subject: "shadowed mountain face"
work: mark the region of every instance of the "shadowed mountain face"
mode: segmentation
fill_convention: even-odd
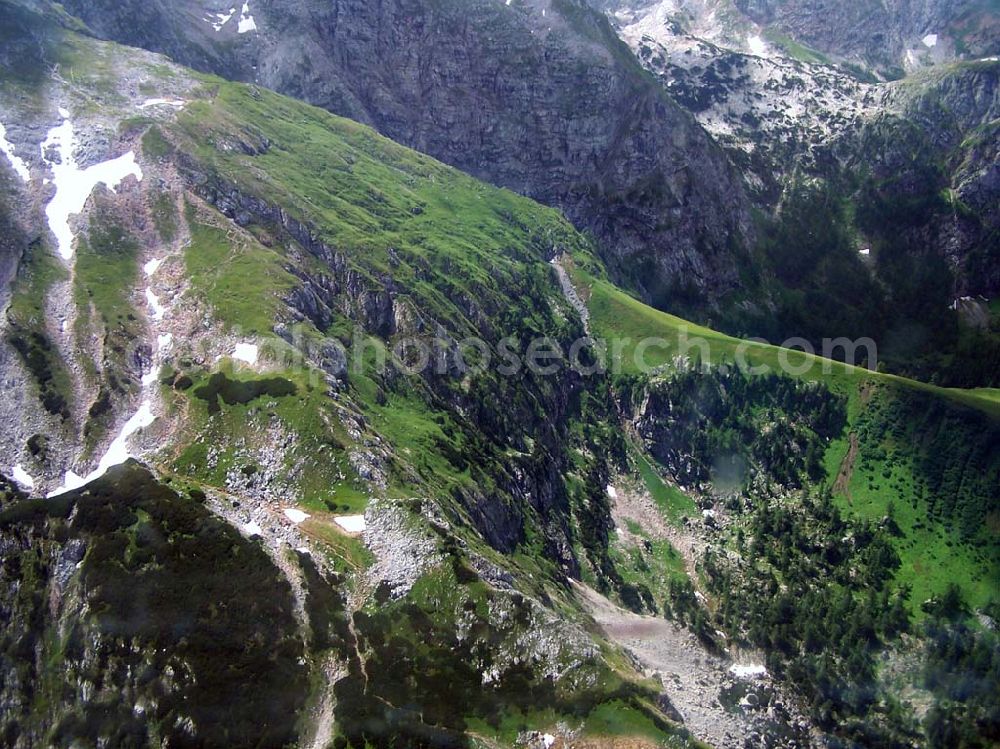
[[[752,200],[761,212],[757,261],[769,292],[753,294],[755,304],[725,306],[715,325],[776,340],[801,335],[815,342],[829,336],[870,337],[878,342],[882,359],[892,371],[955,385],[994,385],[999,342],[990,326],[989,301],[1000,293],[997,144],[998,36],[982,33],[998,22],[996,6],[981,2],[845,2],[834,5],[817,0],[749,2],[729,0],[604,0],[600,3],[620,35],[673,99],[693,113],[744,174]]]
[[[699,37],[730,48],[745,49],[759,55],[768,43],[787,47],[792,53],[813,51],[860,65],[884,77],[896,78],[924,66],[959,59],[977,59],[998,53],[1000,41],[996,3],[991,0],[886,0],[877,3],[866,0],[593,0],[593,5],[614,14],[617,19],[628,22],[645,17],[655,17]],[[748,37],[760,40],[750,45]]]
[[[261,549],[195,501],[158,483],[140,466],[129,463],[84,490],[54,499],[6,503],[17,498],[0,481],[0,543],[2,550],[0,609],[6,631],[0,650],[0,735],[4,746],[64,745],[78,741],[124,746],[166,745],[175,746],[281,746],[295,738],[295,721],[307,691],[302,642],[297,633],[291,587]]]
[[[183,3],[145,2],[70,2],[67,7],[105,37],[169,54],[180,62],[232,78],[255,82],[372,125],[390,137],[480,177],[563,209],[577,226],[596,234],[610,263],[621,275],[640,280],[648,292],[683,286],[709,297],[732,288],[751,230],[743,186],[720,151],[686,112],[672,102],[642,71],[601,15],[577,0],[535,0],[515,3],[408,0],[374,3],[361,0],[258,2],[248,5],[256,30],[239,34],[241,8],[217,32],[214,28],[230,9],[190,0]]]

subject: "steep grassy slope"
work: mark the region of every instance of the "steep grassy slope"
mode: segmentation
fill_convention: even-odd
[[[102,37],[168,54],[182,64],[231,79],[254,82],[373,126],[389,137],[479,177],[562,209],[577,227],[593,233],[609,266],[653,293],[689,283],[701,299],[732,287],[752,236],[745,191],[720,152],[688,115],[648,78],[603,16],[583,0],[499,3],[492,0],[395,1],[381,4],[344,0],[332,6],[297,0],[280,6],[250,4],[257,28],[253,33],[236,34],[237,18],[214,33],[200,1],[66,2]]]
[[[572,371],[545,378],[526,370],[509,377],[468,366],[484,352],[463,354],[461,339],[475,334],[493,356],[505,336],[524,342],[543,334],[571,342],[583,329],[547,261],[566,252],[594,272],[590,243],[556,212],[473,179],[378,136],[370,129],[257,88],[198,78],[163,61],[42,25],[45,55],[65,55],[75,80],[2,81],[0,97],[11,102],[28,89],[39,109],[11,107],[5,121],[25,154],[64,105],[83,145],[75,156],[96,162],[132,149],[144,179],[93,196],[78,224],[74,256],[65,262],[55,256],[40,210],[20,217],[34,245],[21,259],[4,333],[14,351],[4,359],[29,410],[40,410],[54,376],[30,364],[47,359],[16,353],[17,323],[30,323],[46,334],[52,361],[67,361],[68,418],[27,438],[21,425],[4,436],[11,460],[35,477],[38,494],[58,487],[67,468],[85,476],[141,402],[153,421],[124,441],[189,500],[128,469],[53,504],[61,513],[79,496],[115,497],[124,513],[134,492],[187,507],[180,568],[150,568],[150,585],[188,599],[158,598],[181,617],[189,607],[205,611],[196,636],[211,632],[217,609],[230,605],[225,590],[205,597],[188,565],[191,524],[225,528],[201,503],[242,531],[237,547],[271,560],[291,580],[295,603],[295,674],[273,673],[289,687],[281,717],[260,745],[309,740],[314,732],[358,746],[467,745],[474,736],[512,743],[520,731],[566,724],[585,735],[640,733],[677,747],[694,743],[656,707],[657,687],[641,679],[622,656],[589,631],[565,584],[586,565],[611,593],[623,584],[607,554],[607,511],[590,497],[603,492],[606,459],[618,449],[608,422],[610,402],[590,394]],[[18,601],[10,670],[41,657],[51,669],[23,674],[26,693],[43,688],[72,665],[56,644],[29,638],[72,610],[40,608],[48,583],[12,567],[33,609]],[[59,730],[59,741],[116,740],[115,717],[90,715],[101,706],[86,689],[76,708],[4,713],[4,729],[30,745]],[[145,565],[143,512],[153,512],[140,501],[137,520],[111,512],[109,544],[89,546],[81,571],[100,563],[107,614],[132,612],[120,589],[120,571]],[[180,730],[193,742],[249,746],[245,727],[198,715],[187,721],[161,699],[153,717],[117,720],[140,746]],[[414,375],[376,363],[403,338],[429,343],[444,364]],[[156,641],[165,660],[190,658],[191,639],[158,640],[141,627],[133,648],[140,661]],[[65,540],[59,521],[19,496],[12,513],[42,513],[32,532]],[[342,530],[336,519],[368,511],[372,549]],[[195,673],[223,702],[237,697],[231,685]],[[11,193],[11,204],[25,205],[40,179]],[[245,576],[264,575],[255,563],[231,578],[241,592]],[[312,515],[299,527],[281,511],[297,507]],[[109,690],[129,688],[118,671],[103,678]],[[220,651],[218,668],[239,670],[238,658]],[[4,542],[22,533],[19,519],[3,527]],[[183,107],[145,101],[166,96],[184,100]],[[227,611],[255,622],[235,601]],[[266,720],[249,700],[239,708]],[[288,602],[265,587],[269,604]],[[285,636],[285,612],[272,618]],[[247,635],[266,644],[273,631]],[[157,689],[183,699],[182,687]],[[241,538],[261,535],[262,548]]]
[[[414,491],[415,476],[446,494],[482,495],[490,483],[504,493],[505,460],[533,460],[531,451],[560,452],[559,440],[545,432],[571,417],[573,384],[567,374],[545,380],[524,372],[514,384],[492,372],[468,371],[459,344],[467,335],[481,338],[490,357],[503,337],[527,339],[535,332],[569,340],[578,330],[545,262],[555,253],[572,252],[588,262],[589,246],[558,214],[510,193],[491,188],[379,137],[361,126],[267,92],[212,80],[162,133],[180,155],[177,162],[200,200],[186,211],[193,238],[184,258],[193,293],[208,302],[230,329],[255,336],[279,361],[292,345],[339,350],[345,394],[389,441],[401,465],[387,477],[392,492]],[[400,341],[425,343],[444,364],[409,378],[374,366]],[[483,408],[500,391],[509,393],[512,413],[487,418]],[[523,537],[520,527],[481,527],[503,546]],[[211,204],[241,225],[238,246],[222,229]],[[247,304],[246,283],[267,284],[256,292],[265,304]],[[443,449],[449,460],[428,458]]]
[[[506,191],[494,189],[396,144],[351,121],[324,115],[315,109],[267,91],[215,81],[206,82],[204,98],[185,108],[173,133],[183,138],[179,146],[217,181],[204,187],[205,192],[227,182],[260,202],[260,215],[253,215],[251,203],[231,207],[248,227],[271,220],[268,204],[285,209],[288,220],[316,228],[311,240],[342,254],[351,266],[361,268],[374,286],[392,270],[392,281],[411,296],[422,311],[461,333],[476,331],[472,309],[462,309],[463,304],[495,312],[500,294],[516,283],[515,272],[524,272],[556,250],[579,252],[587,246],[559,214]],[[456,286],[446,298],[439,289],[448,281]]]

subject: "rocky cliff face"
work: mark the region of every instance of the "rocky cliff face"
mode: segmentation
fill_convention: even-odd
[[[760,54],[770,45],[797,56],[824,56],[861,65],[880,76],[894,78],[917,69],[947,61],[977,59],[998,53],[996,8],[985,0],[891,0],[887,2],[804,0],[602,0],[596,5],[615,15],[620,23],[658,38],[664,23],[723,47]]]
[[[920,36],[917,53],[910,49],[897,72],[877,69],[901,49],[886,42],[882,63],[784,31],[776,18],[792,11],[824,32],[837,28],[840,16],[862,11],[887,16],[857,25],[856,30],[905,37],[901,29],[921,26],[914,18],[931,13],[946,30],[966,21],[968,7],[941,3],[924,6],[846,6],[821,13],[809,4],[770,4],[754,10],[724,2],[605,4],[619,33],[677,101],[690,110],[744,173],[753,199],[769,216],[761,233],[760,266],[763,276],[794,292],[792,297],[778,288],[729,313],[733,330],[751,329],[773,340],[801,334],[815,340],[828,336],[873,337],[893,367],[926,379],[936,375],[956,384],[993,383],[987,372],[998,351],[981,313],[976,316],[980,339],[961,354],[973,381],[948,365],[959,339],[972,334],[955,310],[971,300],[978,304],[997,295],[996,175],[996,85],[1000,63],[981,48],[956,51],[944,33]],[[879,81],[878,75],[902,76],[897,82]],[[811,300],[804,306],[793,299],[801,293]],[[825,195],[821,200],[802,197],[811,192]]]
[[[1000,61],[986,61],[933,69],[889,86],[883,91],[882,112],[865,125],[857,142],[841,141],[841,153],[857,153],[848,159],[849,168],[857,173],[866,172],[877,182],[882,197],[897,201],[920,200],[931,201],[923,216],[914,217],[906,233],[911,247],[927,249],[944,257],[955,278],[954,297],[981,296],[993,298],[1000,294],[1000,210],[1000,174],[996,119],[1000,113]],[[889,223],[900,217],[889,216]]]
[[[860,80],[849,71],[832,65],[796,60],[774,52],[764,57],[725,49],[681,33],[656,42],[650,35],[631,39],[640,58],[677,100],[690,109],[743,170],[755,201],[770,210],[784,202],[790,181],[803,176],[829,183],[844,201],[858,202],[858,183],[875,179],[886,197],[947,189],[965,208],[959,212],[929,212],[922,222],[921,234],[910,239],[914,247],[946,258],[954,276],[953,295],[997,295],[995,272],[976,259],[995,242],[997,187],[993,125],[997,110],[997,85],[1000,63],[988,60],[942,66],[918,72],[902,81],[886,84]],[[883,219],[890,224],[898,215],[888,213]],[[857,249],[868,247],[862,239]]]
[[[982,0],[894,0],[882,3],[854,2],[827,2],[823,0],[736,0],[737,7],[762,26],[771,26],[816,49],[842,57],[861,61],[874,67],[908,69],[916,68],[925,56],[939,61],[961,55],[978,57],[997,53],[995,9]]]
[[[742,251],[752,239],[748,208],[740,182],[716,147],[687,114],[652,84],[615,36],[606,20],[579,0],[536,0],[514,3],[405,0],[375,4],[358,0],[317,3],[298,0],[292,3],[256,2],[249,5],[255,28],[240,34],[240,12],[215,28],[229,13],[223,5],[202,2],[168,3],[71,2],[67,7],[106,37],[160,51],[194,67],[261,84],[371,125],[390,137],[484,179],[563,209],[575,224],[596,234],[612,267],[650,289],[684,284],[708,295],[733,287]]]

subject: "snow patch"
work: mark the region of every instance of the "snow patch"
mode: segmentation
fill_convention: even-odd
[[[71,470],[65,473],[63,485],[48,495],[49,499],[79,488],[85,485],[86,480]]]
[[[253,16],[250,13],[249,6],[249,2],[244,2],[241,10],[241,14],[238,25],[238,34],[244,34],[258,29]]]
[[[232,358],[253,365],[257,363],[259,355],[259,351],[258,346],[251,344],[247,344],[241,343],[236,346],[232,354]]]
[[[229,21],[236,14],[236,8],[232,7],[228,13],[211,13],[206,16],[204,20],[211,25],[216,32],[219,32]]]
[[[259,536],[263,537],[264,533],[260,525],[255,520],[243,525],[244,532],[249,536]]]
[[[366,523],[364,515],[356,515],[352,516],[345,516],[335,517],[334,520],[345,532],[356,534],[365,532],[366,528]]]
[[[931,48],[935,47],[938,42],[938,34],[928,34],[922,38],[922,42],[926,47]]]
[[[164,334],[160,334],[157,339],[158,351],[162,352],[171,346],[173,338],[172,334],[168,333]]]
[[[151,315],[154,320],[162,320],[165,313],[165,309],[160,302],[158,298],[151,288],[147,288],[145,292],[146,299],[151,311]]]
[[[292,522],[296,524],[299,524],[309,519],[311,516],[297,509],[287,508],[283,510],[285,516]]]
[[[0,150],[6,157],[17,175],[26,183],[30,181],[30,170],[26,162],[14,154],[13,145],[6,139],[6,130],[4,125],[0,122]]]
[[[19,463],[12,468],[12,475],[14,480],[21,486],[29,490],[33,490],[35,485],[33,479]]]
[[[734,664],[729,670],[732,675],[738,678],[747,679],[762,677],[767,675],[766,666],[753,664],[749,665],[738,665]]]
[[[161,265],[163,261],[162,259],[153,259],[144,264],[144,271],[147,277],[150,277],[155,274],[158,269]]]
[[[135,159],[135,153],[131,151],[117,158],[81,170],[76,163],[73,155],[74,141],[73,127],[66,109],[60,109],[60,114],[64,119],[62,124],[51,129],[41,147],[42,156],[53,172],[56,193],[45,209],[50,229],[56,238],[59,254],[65,261],[73,257],[73,235],[69,222],[70,217],[82,212],[88,198],[95,187],[103,182],[113,192],[126,177],[133,176],[141,182],[144,174]],[[47,155],[53,148],[58,155],[51,161]]]
[[[746,40],[752,54],[759,56],[765,56],[767,53],[767,46],[766,44],[760,35],[750,35]]]
[[[128,442],[130,437],[142,429],[149,427],[155,420],[150,403],[145,400],[138,410],[124,425],[101,459],[96,469],[85,477],[81,477],[72,471],[66,473],[63,486],[52,493],[48,497],[53,497],[81,487],[101,477],[112,467],[126,462],[129,458],[133,457],[128,448]]]
[[[104,474],[109,468],[126,462],[131,456],[127,444],[129,438],[140,430],[151,426],[155,419],[149,402],[144,402],[136,413],[126,423],[101,460],[95,472],[86,478],[88,483]]]
[[[617,499],[617,492],[614,486],[609,483],[606,488],[607,495],[610,499],[615,500]]]

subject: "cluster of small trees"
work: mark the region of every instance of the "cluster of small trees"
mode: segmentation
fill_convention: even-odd
[[[861,447],[860,457],[862,466],[908,464],[917,480],[908,498],[915,504],[923,499],[929,519],[960,532],[965,541],[973,541],[979,537],[986,517],[1000,510],[1000,494],[995,490],[1000,484],[1000,424],[971,409],[960,409],[937,398],[921,394],[899,392],[891,396],[875,398],[864,415],[858,430]]]
[[[756,474],[783,486],[799,487],[824,477],[823,453],[830,440],[841,434],[847,421],[844,399],[819,386],[776,375],[750,376],[735,368],[719,367],[706,372],[686,370],[651,388],[645,416],[640,420],[639,428],[658,460],[668,466],[685,466],[674,474],[678,481],[691,485],[710,480],[721,459],[735,459],[748,469],[743,475],[745,485]]]
[[[993,614],[983,627],[981,623],[972,624],[968,619],[969,612],[957,587],[952,585],[944,595],[929,602],[925,607],[929,615],[922,629],[926,643],[923,670],[923,685],[934,693],[936,699],[924,722],[925,731],[932,747],[963,749],[984,749],[997,746],[1000,741],[1000,638],[995,629],[996,616],[1000,613],[1000,607],[995,603],[986,610]]]
[[[718,603],[715,622],[749,644],[766,650],[769,670],[792,681],[810,701],[814,719],[824,728],[851,740],[870,739],[874,730],[882,746],[902,745],[911,730],[891,697],[882,691],[877,678],[877,660],[884,647],[911,628],[907,590],[893,585],[894,574],[900,563],[885,530],[872,524],[853,522],[841,516],[828,493],[815,493],[796,501],[762,504],[743,518],[742,532],[736,536],[741,562],[717,555],[707,555],[703,572]]]

